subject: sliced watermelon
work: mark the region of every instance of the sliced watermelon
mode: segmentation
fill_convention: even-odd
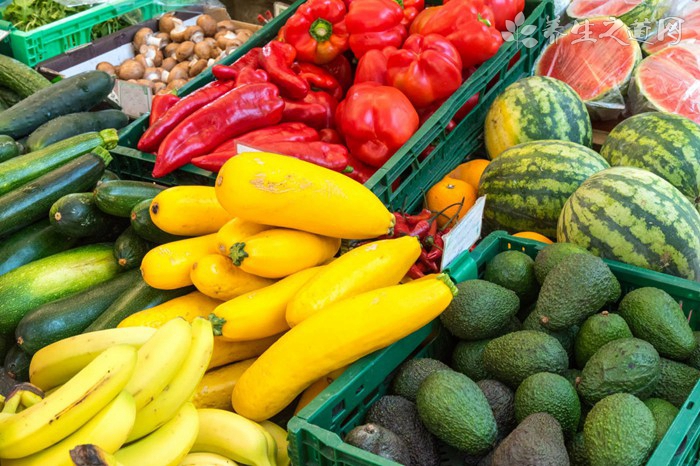
[[[649,55],[657,52],[669,46],[685,41],[700,42],[700,2],[687,7],[680,12],[678,17],[673,17],[665,18],[662,24],[664,27],[654,33],[643,43],[642,47],[645,53]],[[678,18],[682,19],[679,23]]]
[[[642,113],[648,111],[664,111],[678,114],[686,117],[700,124],[700,43],[684,42],[678,45],[670,46],[644,59],[635,71],[630,91],[630,103],[633,113]]]
[[[627,25],[632,27],[637,23],[653,23],[663,16],[664,13],[668,10],[669,6],[667,1],[653,0],[573,0],[567,10],[567,15],[573,19],[579,19],[590,18],[600,16],[613,16],[619,18]]]
[[[618,19],[612,19],[608,17],[598,17],[574,25],[555,41],[548,45],[535,65],[535,75],[548,76],[565,82],[571,86],[585,102],[592,119],[601,120],[616,119],[625,109],[625,95],[634,69],[641,59],[641,50],[637,42],[631,37],[629,28]]]

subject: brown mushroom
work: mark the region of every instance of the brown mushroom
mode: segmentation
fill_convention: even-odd
[[[155,82],[153,86],[153,92],[157,94],[161,93],[166,87],[167,86],[166,83],[162,82]]]
[[[133,41],[134,49],[138,51],[142,45],[147,45],[148,39],[153,36],[154,33],[152,29],[145,27],[143,27],[136,32],[134,36]]]
[[[217,23],[215,19],[211,16],[207,14],[201,14],[197,19],[196,23],[202,30],[205,36],[213,36],[217,31]]]
[[[211,48],[212,47],[217,47],[216,40],[214,37],[204,37],[206,38],[202,41],[209,44]]]
[[[149,68],[146,68],[143,75],[143,79],[151,81],[161,81],[162,79],[162,71],[157,68],[153,67]]]
[[[184,79],[177,79],[168,83],[165,89],[167,91],[175,90],[180,88],[186,84],[188,80]]]
[[[252,36],[253,32],[247,29],[240,29],[236,31],[235,30],[238,40],[239,40],[244,43]]]
[[[111,63],[107,62],[100,62],[96,67],[97,70],[103,71],[113,76],[116,75],[116,69]]]
[[[183,61],[187,60],[191,58],[194,52],[194,48],[195,44],[190,41],[186,41],[181,43],[178,47],[175,52],[175,56],[178,61]]]
[[[144,66],[138,61],[134,59],[130,59],[125,61],[119,68],[118,73],[118,77],[123,80],[127,80],[138,79],[142,78],[146,67]]]
[[[238,47],[243,44],[237,37],[235,33],[229,31],[225,35],[220,35],[217,39],[217,44],[220,49],[226,50],[232,47]]]
[[[166,71],[170,71],[171,70],[177,65],[177,61],[176,59],[171,57],[166,57],[163,61],[161,65],[162,69]]]
[[[212,53],[212,59],[219,59],[223,54],[223,50],[217,46],[218,47],[213,48]]]
[[[188,79],[189,75],[189,62],[183,62],[175,66],[169,73],[167,78],[167,82],[170,83],[175,80],[183,79],[184,80]]]
[[[209,67],[213,65],[214,63],[215,65],[216,60],[213,58],[209,58],[207,61],[207,67]]]
[[[186,38],[186,33],[187,27],[181,24],[178,24],[170,33],[170,37],[173,42],[182,42],[187,39]]]
[[[154,82],[147,79],[139,79],[135,81],[137,84],[145,86],[151,89],[153,89]]]
[[[150,59],[155,67],[161,66],[163,59],[163,54],[161,50],[154,46],[144,45],[139,50],[140,54],[144,56],[146,60]]]
[[[171,41],[170,36],[168,33],[162,32],[158,32],[153,36],[159,39],[159,46],[161,49],[168,45]]]
[[[139,54],[134,57],[134,60],[138,61],[144,68],[152,67],[155,65],[154,64],[153,60],[141,54]]]
[[[194,47],[194,55],[198,58],[203,59],[207,59],[211,56],[212,48],[208,42],[203,41],[198,43]]]
[[[207,60],[205,59],[198,59],[194,64],[190,66],[188,71],[189,75],[190,78],[196,76],[206,69],[207,67]]]
[[[177,25],[181,25],[182,21],[174,16],[174,13],[167,13],[161,17],[159,21],[159,31],[165,33],[169,34]]]
[[[190,26],[186,28],[184,37],[186,41],[191,41],[195,43],[201,42],[204,38],[204,34],[202,30],[199,26],[193,25],[195,26]]]
[[[217,23],[217,30],[220,31],[224,30],[233,32],[237,29],[236,24],[232,21],[234,20],[222,20]]]
[[[175,42],[172,42],[165,47],[163,51],[164,57],[170,57],[175,58],[175,53],[178,48],[180,44]]]

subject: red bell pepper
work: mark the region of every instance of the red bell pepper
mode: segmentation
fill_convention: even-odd
[[[285,99],[285,105],[282,118],[282,122],[302,122],[311,127],[318,129],[329,128],[334,126],[334,117],[337,105],[337,101],[325,91],[310,91],[308,95],[301,101],[297,101]]]
[[[387,80],[388,84],[402,91],[417,108],[422,108],[449,96],[459,88],[462,82],[462,65],[459,53],[456,49],[447,39],[437,34],[431,34],[424,36],[415,33],[408,38],[401,49],[390,54],[387,63]]]
[[[425,5],[424,0],[403,0],[403,5],[404,19],[402,23],[406,28],[410,27],[412,23],[420,12],[424,11]]]
[[[261,144],[267,141],[290,141],[307,142],[323,140],[317,130],[299,122],[293,122],[289,123],[284,123],[252,131],[227,141],[215,148],[213,152],[236,151],[239,143],[256,148]]]
[[[215,101],[193,113],[178,125],[165,139],[159,148],[153,173],[153,177],[160,177],[188,163],[195,157],[206,154],[227,140],[251,130],[276,124],[281,120],[284,104],[277,87],[269,83],[254,83],[241,86],[230,91]]]
[[[359,84],[363,82],[375,82],[383,85],[387,85],[387,69],[388,57],[397,50],[395,46],[387,47],[382,50],[371,50],[364,54],[360,59],[357,66],[354,83]]]
[[[344,21],[346,10],[345,3],[341,0],[306,0],[287,21],[280,35],[282,40],[292,45],[297,51],[298,60],[320,64],[329,63],[348,48],[348,35]]]
[[[325,69],[315,65],[307,63],[301,63],[297,62],[292,67],[299,75],[301,77],[307,81],[313,90],[319,90],[327,92],[337,100],[341,100],[344,94],[344,91],[336,78]]]
[[[494,15],[494,26],[500,31],[507,31],[506,22],[507,20],[514,21],[516,17],[519,13],[523,12],[525,4],[525,0],[484,0],[485,4],[490,7]],[[445,0],[444,3],[447,3],[451,0]]]
[[[341,136],[337,130],[329,128],[325,128],[318,131],[318,135],[321,141],[336,144],[344,144]]]
[[[419,116],[407,97],[399,89],[370,82],[366,82],[354,86],[349,90],[345,100],[339,104],[336,114],[336,123],[348,146],[352,155],[370,166],[380,167],[418,130]]]
[[[164,114],[178,102],[181,99],[173,91],[165,94],[156,94],[153,98],[151,105],[151,109],[149,117],[149,126],[151,126]]]
[[[349,47],[359,60],[368,50],[383,49],[389,46],[400,47],[407,35],[406,27],[402,23],[404,17],[402,7],[395,0],[353,0],[346,16],[346,23],[349,34]]]
[[[268,74],[271,82],[277,85],[280,91],[281,95],[294,99],[303,99],[308,93],[310,89],[309,83],[304,79],[296,74],[292,68],[296,55],[296,51],[291,45],[277,41],[272,41],[261,49],[259,60],[261,66]]]
[[[342,54],[337,56],[334,60],[321,66],[325,69],[332,75],[333,75],[340,84],[344,93],[353,85],[353,70],[349,60]]]
[[[430,7],[423,10],[419,13],[410,25],[409,34],[421,33],[422,28],[425,26],[432,16],[440,10],[441,6],[433,6],[435,7]]]
[[[147,152],[155,152],[159,147],[162,142],[170,132],[191,114],[217,99],[233,89],[236,83],[230,81],[214,81],[183,98],[172,107],[166,113],[144,132],[139,141],[137,147],[140,151]]]

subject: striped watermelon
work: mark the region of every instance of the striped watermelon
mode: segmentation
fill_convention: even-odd
[[[644,169],[659,175],[683,193],[696,207],[700,209],[700,125],[684,117],[668,113],[652,112],[634,116],[617,125],[609,135],[601,149],[601,155],[613,166],[630,166]]]
[[[588,249],[599,256],[693,280],[700,280],[700,214],[682,193],[662,178],[648,171],[631,167],[615,167],[595,174],[583,183],[565,204],[559,219],[557,238],[559,242],[572,242]]]
[[[591,147],[592,139],[592,128],[590,118],[583,102],[576,92],[566,83],[547,77],[534,76],[522,79],[509,86],[494,100],[485,119],[484,130],[485,143],[489,158],[494,159],[506,149],[525,142],[543,140],[560,140],[569,141]]]
[[[525,143],[508,149],[488,165],[481,177],[479,187],[479,195],[486,195],[486,204],[484,212],[484,227],[489,230],[506,230],[512,233],[522,231],[533,231],[555,239],[558,219],[563,205],[572,193],[590,176],[609,167],[608,163],[598,154],[589,148],[570,142],[549,140]]]
[[[668,2],[665,0],[573,0],[567,9],[567,16],[573,19],[581,19],[599,16],[615,17],[620,19],[629,26],[633,27],[637,24],[643,23],[652,24],[662,17],[668,9]]]
[[[700,2],[693,2],[674,12],[670,12],[667,17],[661,25],[662,29],[649,37],[642,45],[643,51],[648,55],[658,52],[669,46],[675,45],[681,41],[700,41]]]

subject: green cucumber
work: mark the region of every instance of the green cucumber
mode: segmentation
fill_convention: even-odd
[[[15,344],[9,348],[4,360],[4,366],[7,374],[17,382],[25,382],[29,381],[29,368],[31,359],[31,355],[24,352],[19,346]]]
[[[9,136],[4,135],[0,135],[0,162],[3,162],[12,158],[19,156],[21,153],[21,147]]]
[[[131,225],[116,239],[114,246],[114,257],[120,267],[125,270],[129,270],[140,266],[142,260],[145,255],[151,248],[150,243],[137,234]]]
[[[12,91],[21,98],[25,98],[34,94],[43,89],[51,87],[51,83],[39,73],[30,67],[10,57],[4,55],[0,55],[0,85]]]
[[[66,297],[113,278],[120,270],[113,257],[113,243],[101,243],[76,248],[55,254],[19,267],[0,277],[0,333],[14,332],[16,326],[26,313],[48,302]]]
[[[6,134],[18,138],[28,135],[45,123],[60,116],[89,110],[107,97],[114,87],[114,78],[102,71],[89,71],[70,77],[66,78],[51,86],[40,90],[0,114],[0,134]],[[0,77],[0,84],[6,84]]]
[[[5,87],[0,87],[0,98],[9,108],[21,101],[23,99],[17,93],[10,89]]]
[[[151,199],[166,188],[165,186],[147,182],[126,180],[118,180],[102,183],[96,187],[94,193],[97,206],[106,213],[121,217],[130,217],[132,209],[140,202],[147,199]]]
[[[72,160],[101,146],[107,149],[112,149],[117,145],[118,137],[116,130],[110,129],[99,132],[90,132],[61,141],[38,151],[15,157],[0,164],[0,196],[46,173],[58,168]]]
[[[17,231],[17,232],[0,242],[0,276],[21,266],[37,260],[71,248],[77,243],[77,239],[63,236],[52,227],[47,218]]]
[[[80,293],[58,300],[47,303],[32,310],[24,316],[17,326],[15,333],[17,343],[26,353],[33,354],[40,349],[52,343],[81,333],[115,301],[123,293],[140,281],[140,273],[137,269],[123,273],[105,282],[94,286]]]
[[[131,288],[118,297],[94,322],[85,329],[83,333],[118,327],[116,326],[127,317],[135,313],[158,305],[175,298],[189,293],[195,290],[194,287],[185,287],[172,290],[162,290],[150,287],[141,277]]]
[[[139,236],[150,242],[157,244],[162,244],[188,238],[189,237],[174,235],[166,232],[157,227],[153,222],[150,216],[150,206],[152,199],[147,199],[137,204],[132,210],[130,217],[131,221],[131,225]]]
[[[96,112],[82,112],[61,116],[49,121],[38,128],[29,135],[27,142],[28,151],[35,151],[41,149],[59,141],[64,140],[70,137],[88,132],[99,131],[110,128],[119,129],[128,124],[128,118],[122,111],[110,109]]]
[[[51,207],[49,213],[49,218],[52,225],[62,234],[81,238],[86,237],[103,235],[110,231],[111,226],[116,218],[104,213],[97,207],[92,193],[72,193],[64,196],[57,200]]]
[[[119,175],[114,172],[109,170],[105,170],[102,177],[100,179],[97,183],[97,185],[101,184],[108,181],[120,180],[120,179]]]
[[[65,195],[77,191],[84,191],[91,188],[101,176],[107,163],[112,159],[105,150],[101,156],[94,153],[86,154],[69,162],[63,166],[47,173],[8,193],[0,196],[0,236],[16,231],[46,216],[53,203]]]

